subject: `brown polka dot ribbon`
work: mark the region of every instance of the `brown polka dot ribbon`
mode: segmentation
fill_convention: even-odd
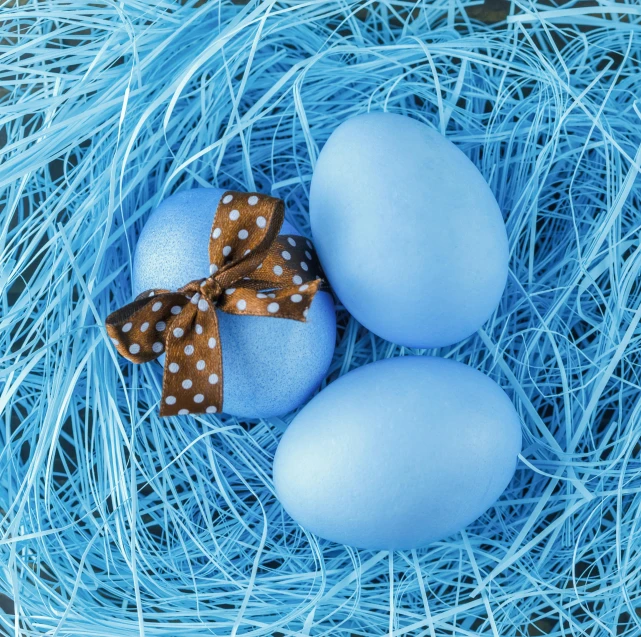
[[[168,416],[195,413],[214,413],[222,409],[223,399],[222,356],[217,315],[217,309],[232,314],[284,318],[305,321],[312,299],[322,284],[320,265],[310,242],[300,236],[278,235],[284,219],[283,201],[265,195],[227,191],[222,197],[216,210],[209,243],[210,277],[192,281],[176,291],[156,289],[144,292],[131,303],[111,314],[106,321],[107,331],[120,354],[135,363],[146,363],[166,353],[160,416]]]

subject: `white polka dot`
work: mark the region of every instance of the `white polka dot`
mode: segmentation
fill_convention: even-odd
[[[194,346],[190,344],[186,346],[185,345],[184,351],[186,355],[192,355],[194,352]]]
[[[184,389],[188,389],[191,388],[193,383],[192,383],[191,379],[184,379],[181,384]]]
[[[247,304],[245,300],[243,299],[241,299],[237,301],[236,306],[238,309],[242,311],[246,309]]]
[[[302,285],[298,288],[300,292],[302,292],[306,291],[309,287],[309,285],[307,284],[303,284],[305,285]]]
[[[289,237],[288,238],[287,240],[290,245],[294,247],[296,246],[296,242],[293,238]]]
[[[193,304],[197,304],[198,302],[201,297],[200,293],[197,293],[192,297],[190,302]]]
[[[308,269],[308,266],[306,262],[304,262],[304,261],[300,263],[301,268],[305,271],[309,270]]]
[[[201,281],[200,286],[201,288],[205,286],[207,282],[206,278],[205,280]]]
[[[148,295],[148,298],[155,296],[155,294],[152,290]]]
[[[236,288],[229,288],[225,290],[225,294],[228,295],[229,295],[233,294],[236,290]]]
[[[273,268],[273,272],[278,276],[282,275],[283,271],[283,268],[279,265],[275,265]]]
[[[116,346],[119,345],[119,341],[117,339],[113,338],[111,338],[112,343]]]
[[[276,298],[276,297],[275,293],[270,293],[269,292],[268,297],[274,299],[272,298]]]
[[[188,409],[183,409],[185,408],[178,410],[178,415],[187,415],[190,413]]]
[[[256,220],[256,223],[259,228],[264,228],[266,225],[266,221],[265,217],[261,216],[258,216]]]
[[[179,371],[180,367],[177,363],[173,362],[169,365],[169,367],[168,368],[171,373],[176,373]]]
[[[219,378],[217,374],[214,373],[210,375],[208,379],[208,382],[213,385],[217,384],[219,380]]]
[[[163,343],[159,342],[155,342],[152,346],[152,348],[153,352],[158,353],[162,352],[164,348],[164,347]]]
[[[148,327],[149,329],[149,324],[148,322],[144,322],[140,327],[140,331],[143,332],[147,331]]]
[[[231,252],[231,246],[225,246],[222,252],[225,257],[229,255]]]
[[[204,368],[205,370],[205,361],[201,359],[197,362],[196,367],[199,371],[202,371]]]
[[[222,201],[225,205],[226,204],[230,203],[233,199],[233,196],[229,194],[222,199]]]
[[[206,409],[206,413],[216,413],[217,411],[217,410],[216,406],[208,406]]]
[[[201,334],[203,333],[203,329],[202,325],[198,324],[196,324],[195,329],[196,333],[200,335]]]
[[[193,399],[195,403],[202,403],[204,400],[204,395],[202,394],[196,394]]]
[[[307,247],[308,246],[311,250],[312,246],[312,243],[308,240],[306,240]]]
[[[281,254],[282,258],[286,260],[290,260],[291,258],[291,254],[287,251],[282,251]]]
[[[176,397],[171,395],[166,397],[165,402],[170,405],[172,405],[176,403]]]
[[[306,258],[307,257],[310,261],[312,258],[312,256],[310,252],[309,251],[305,251]]]
[[[234,209],[230,211],[229,215],[229,219],[233,221],[237,220],[239,218],[240,214],[238,210],[236,209]]]
[[[160,321],[156,323],[155,327],[156,331],[157,331],[161,332],[165,330],[166,326],[166,323],[162,321]]]
[[[249,249],[245,250],[243,257],[244,256],[245,256],[251,253],[251,251],[252,250]],[[247,278],[246,276],[245,278]]]
[[[261,263],[255,268],[258,270],[262,268],[263,267],[263,263]]]
[[[273,313],[277,312],[279,309],[279,304],[275,302],[271,302],[267,307],[268,312]]]
[[[266,294],[259,292],[256,294],[257,298],[262,299],[268,298]]]
[[[210,349],[214,349],[216,346],[216,340],[214,337],[210,337],[208,341],[208,345]]]
[[[293,283],[297,285],[299,285],[301,284],[303,280],[302,279],[299,275],[294,275],[294,276],[292,279]]]
[[[295,294],[290,297],[292,302],[297,303],[298,303],[302,300],[302,296],[299,294]]]
[[[203,312],[208,310],[209,306],[208,302],[204,299],[200,299],[198,303],[198,309]]]
[[[211,275],[215,274],[218,270],[218,266],[215,264],[210,264],[210,268],[209,269],[210,275]]]
[[[171,309],[171,313],[174,315],[179,315],[183,308],[180,306],[173,306]]]
[[[121,328],[123,333],[125,333],[129,332],[132,328],[133,324],[131,322],[127,322]]]
[[[140,349],[140,345],[135,343],[131,345],[130,344],[129,351],[131,354],[135,354],[139,353]]]
[[[257,196],[253,195],[249,197],[247,201],[249,205],[253,206],[257,204],[259,199],[258,198]]]
[[[158,301],[159,302],[154,303],[151,310],[155,312],[161,309],[163,304],[162,303]]]
[[[221,228],[218,227],[214,229],[214,230],[212,233],[212,238],[214,239],[218,239],[220,236],[222,232]]]
[[[173,335],[178,338],[182,337],[184,335],[184,331],[182,328],[178,327],[173,329]]]
[[[308,315],[309,309],[305,309],[303,312],[303,316],[306,318]]]
[[[245,229],[243,229],[239,231],[238,236],[239,239],[243,240],[247,239],[248,235],[248,231]]]

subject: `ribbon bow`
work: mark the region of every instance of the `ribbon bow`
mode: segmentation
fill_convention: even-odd
[[[310,242],[300,236],[278,235],[284,219],[284,205],[282,200],[259,194],[226,191],[221,199],[216,210],[209,240],[210,277],[192,281],[176,291],[157,289],[145,291],[131,303],[112,313],[106,320],[107,331],[120,354],[137,364],[151,361],[166,353],[160,416],[168,416],[195,413],[214,413],[223,409],[223,373],[217,309],[232,314],[284,318],[305,321],[312,300],[322,283],[320,265]]]

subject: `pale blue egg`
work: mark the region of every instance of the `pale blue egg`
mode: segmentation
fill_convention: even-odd
[[[334,303],[330,293],[319,292],[312,303],[306,323],[285,319],[233,315],[218,312],[223,359],[224,389],[223,411],[242,417],[267,417],[285,414],[307,401],[323,380],[332,359],[335,344],[336,324]],[[167,198],[152,213],[144,227],[136,246],[133,268],[134,296],[150,288],[176,289],[195,279],[209,276],[208,242],[215,210],[224,190],[203,188],[183,191]],[[299,234],[286,221],[281,232],[285,234]]]
[[[275,457],[273,475],[276,492],[286,511],[303,527],[321,537],[344,544],[371,549],[413,549],[458,532],[492,506],[512,479],[522,443],[519,417],[506,394],[493,380],[468,366],[445,359],[419,356],[383,360],[356,369],[338,379],[313,398],[296,417],[282,437]]]
[[[320,153],[311,182],[310,209],[313,239],[326,274],[337,296],[355,318],[374,333],[390,341],[412,347],[434,347],[452,344],[474,333],[491,315],[503,294],[508,272],[508,241],[502,216],[491,190],[473,163],[452,143],[426,125],[404,116],[373,112],[350,119],[336,129]]]

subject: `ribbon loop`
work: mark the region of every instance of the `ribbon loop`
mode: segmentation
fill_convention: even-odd
[[[282,200],[253,193],[241,193],[229,191],[224,194],[219,202],[209,242],[210,272],[217,275],[217,279],[224,288],[228,288],[239,280],[250,275],[262,262],[276,238],[284,220],[284,205]]]
[[[134,363],[142,363],[154,360],[165,352],[166,331],[171,329],[175,317],[189,301],[183,294],[160,290],[158,291],[146,292],[133,302],[110,315],[107,320],[107,330],[112,341],[120,353]]]
[[[222,196],[215,213],[209,240],[210,273],[206,278],[191,281],[175,292],[160,289],[146,291],[129,304],[111,314],[106,321],[107,331],[120,354],[135,363],[149,362],[166,353],[160,416],[221,412],[223,404],[223,370],[217,310],[232,314],[284,318],[305,321],[313,297],[322,285],[321,268],[310,241],[298,236],[277,235],[285,218],[283,201],[262,194],[227,191]]]

